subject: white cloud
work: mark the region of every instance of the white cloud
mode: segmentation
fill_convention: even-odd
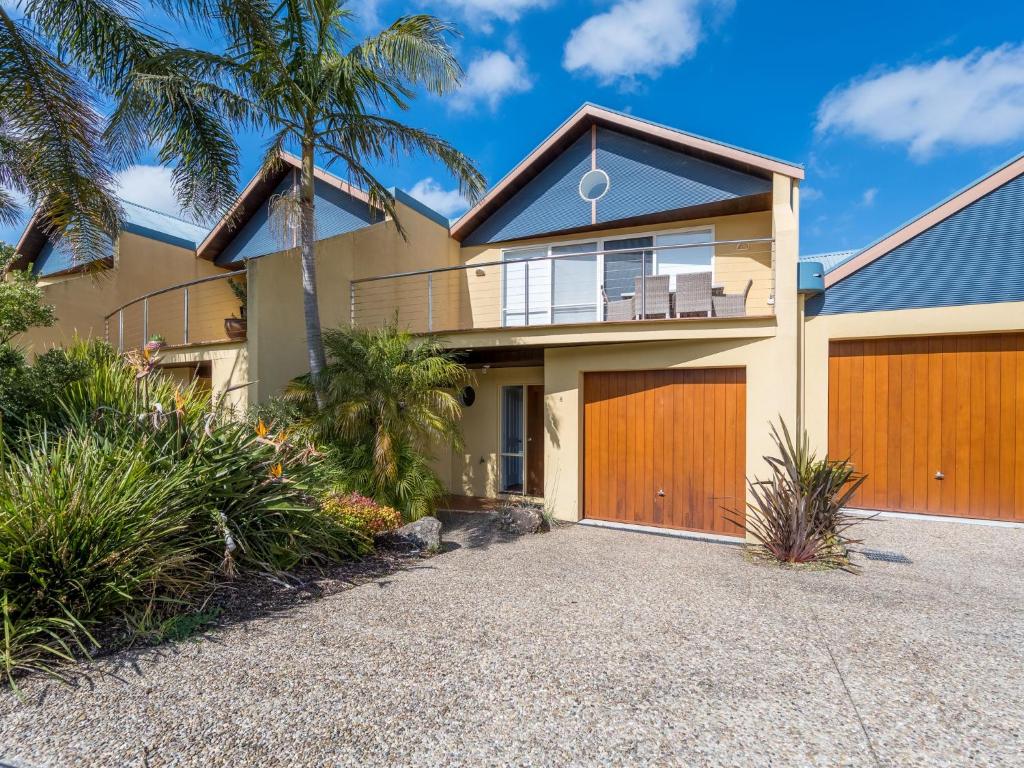
[[[869,207],[873,206],[878,193],[878,188],[872,187],[865,190],[862,195],[861,204],[865,207]]]
[[[450,105],[458,111],[468,111],[480,103],[486,104],[493,112],[501,101],[507,95],[525,92],[531,89],[533,84],[528,72],[525,59],[519,54],[511,55],[503,51],[491,51],[483,54],[472,61],[466,69],[466,74],[461,87],[451,98]]]
[[[444,190],[440,184],[431,177],[427,177],[418,181],[408,192],[411,196],[444,216],[451,218],[464,212],[469,206],[467,199],[458,189]]]
[[[602,82],[609,83],[618,80],[630,80],[642,75],[656,77],[663,69],[674,66],[695,54],[703,35],[703,13],[710,8],[725,14],[732,9],[732,0],[621,0],[606,12],[590,17],[573,31],[564,48],[563,65],[570,72],[580,71],[597,76]]]
[[[534,8],[541,8],[549,6],[554,0],[443,0],[444,3],[460,11],[472,25],[489,29],[491,20],[498,19],[508,22],[516,21],[523,13]]]
[[[356,16],[356,21],[362,29],[375,31],[381,27],[380,10],[382,0],[353,0],[349,3],[349,7]]]
[[[172,181],[172,169],[162,166],[134,165],[117,173],[115,177],[116,191],[121,198],[186,220],[194,220],[192,216],[181,208],[174,193]]]
[[[869,75],[832,92],[819,107],[817,129],[819,133],[836,132],[865,136],[880,142],[906,144],[912,156],[920,160],[926,159],[941,147],[963,148],[1001,144],[1024,137],[1024,46],[1005,45],[989,51],[978,50],[959,58],[944,58],[931,63],[905,66],[897,70]]]
[[[818,200],[822,198],[825,194],[819,189],[812,186],[804,185],[800,187],[800,198],[801,202],[810,202]]]

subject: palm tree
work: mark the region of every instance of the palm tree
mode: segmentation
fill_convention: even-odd
[[[307,425],[320,443],[367,443],[373,446],[374,464],[381,481],[394,481],[396,474],[398,445],[407,445],[416,450],[428,452],[439,443],[457,447],[461,442],[459,388],[468,381],[468,371],[437,339],[430,337],[417,338],[393,324],[375,330],[352,328],[329,329],[323,333],[329,360],[316,385],[309,376],[298,378],[289,385],[286,396],[295,401],[308,413]],[[323,397],[323,407],[313,410],[317,393]]]
[[[459,389],[469,380],[469,372],[439,341],[431,337],[418,338],[392,325],[375,330],[345,328],[325,330],[324,339],[329,361],[316,383],[308,375],[291,382],[285,396],[298,404],[305,415],[304,426],[319,444],[331,449],[357,489],[406,512],[411,518],[427,514],[443,487],[429,466],[434,447],[443,445],[458,449],[461,445]]]
[[[430,15],[403,16],[377,34],[353,44],[347,0],[288,0],[260,9],[254,0],[244,5],[245,19],[234,5],[217,12],[228,39],[227,54],[173,51],[153,61],[157,71],[137,75],[136,82],[149,99],[173,104],[173,94],[190,83],[201,82],[235,120],[262,121],[273,134],[261,169],[266,174],[276,170],[285,145],[298,146],[302,159],[296,198],[305,325],[310,373],[314,383],[326,366],[317,299],[315,248],[315,157],[320,154],[328,166],[340,162],[353,182],[367,190],[371,207],[391,217],[403,234],[393,198],[371,169],[374,163],[393,162],[400,153],[421,152],[445,165],[471,200],[482,194],[485,181],[472,162],[443,139],[388,116],[389,112],[406,110],[419,89],[441,96],[458,87],[463,73],[446,39],[454,29]]]
[[[134,4],[117,0],[21,0],[19,18],[0,4],[0,223],[14,223],[20,215],[19,197],[27,198],[50,235],[67,240],[75,256],[83,260],[104,254],[120,227],[121,209],[114,190],[114,171],[137,161],[152,144],[159,148],[159,160],[175,167],[174,184],[184,206],[203,218],[224,209],[234,199],[239,151],[222,119],[225,109],[218,92],[199,83],[175,93],[174,109],[167,109],[167,101],[151,103],[146,92],[137,88],[133,75],[145,62],[150,72],[174,48],[133,14]],[[230,7],[237,15],[257,0],[218,0],[207,5]],[[101,113],[101,104],[114,103],[116,119],[106,120]],[[191,0],[164,0],[168,6],[191,7]]]

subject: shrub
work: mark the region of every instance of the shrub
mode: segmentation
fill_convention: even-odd
[[[85,362],[71,357],[62,349],[53,349],[39,355],[30,366],[21,352],[9,346],[0,344],[0,424],[6,437],[13,438],[22,430],[52,419],[59,408],[59,399],[66,391],[70,385],[81,380],[88,374],[89,368]]]
[[[358,493],[328,494],[321,503],[324,512],[339,520],[347,527],[360,532],[371,538],[377,535],[394,531],[402,525],[402,518],[399,512],[391,507],[380,504],[369,498]]]
[[[253,426],[210,411],[210,399],[194,387],[181,390],[143,358],[127,361],[102,344],[81,344],[68,351],[68,359],[82,361],[89,373],[67,387],[44,424],[20,432],[16,444],[0,443],[0,600],[4,639],[0,660],[9,677],[18,669],[47,669],[53,661],[91,652],[96,645],[92,634],[96,627],[130,629],[159,626],[171,615],[188,614],[196,597],[240,571],[283,573],[302,565],[317,565],[361,556],[373,546],[368,534],[322,509],[318,503],[321,456],[307,446],[293,443],[287,434]]]
[[[862,519],[847,514],[845,507],[865,478],[857,475],[849,461],[818,459],[810,450],[806,432],[795,445],[787,428],[783,423],[781,436],[773,424],[771,431],[772,438],[779,450],[779,457],[765,456],[773,477],[768,480],[747,480],[753,502],[747,504],[753,514],[747,516],[746,526],[763,552],[775,560],[788,563],[817,563],[829,566],[849,567],[848,546],[858,542],[848,537],[847,531]]]
[[[189,503],[192,481],[188,467],[162,467],[130,440],[113,442],[88,435],[44,436],[21,457],[10,455],[0,468],[0,590],[2,594],[6,642],[0,658],[9,676],[16,668],[42,666],[46,657],[63,657],[73,648],[85,652],[93,643],[90,631],[103,621],[143,605],[181,600],[205,582],[212,567],[202,553],[217,542],[216,530],[210,524],[197,531]]]

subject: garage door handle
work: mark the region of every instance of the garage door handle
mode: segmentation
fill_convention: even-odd
[[[943,472],[941,471],[937,471],[933,477],[937,480],[943,480],[945,476]]]
[[[666,496],[665,495],[665,493],[663,489],[659,489],[657,492],[657,496],[662,497]]]

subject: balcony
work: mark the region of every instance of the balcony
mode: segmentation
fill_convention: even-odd
[[[236,319],[241,317],[241,303],[228,281],[245,286],[246,270],[242,269],[190,281],[145,294],[116,309],[105,317],[106,340],[121,352],[140,348],[155,336],[161,337],[169,348],[237,342],[245,339],[244,322],[240,326]],[[230,333],[224,321],[229,318],[236,318]]]
[[[715,241],[702,232],[653,237],[626,237],[612,240],[556,244],[506,250],[501,261],[471,262],[457,266],[370,277],[352,280],[350,298],[351,324],[372,328],[393,321],[415,333],[453,333],[475,331],[543,331],[536,327],[613,326],[624,331],[656,323],[701,323],[773,316],[774,312],[775,269],[772,237]]]

